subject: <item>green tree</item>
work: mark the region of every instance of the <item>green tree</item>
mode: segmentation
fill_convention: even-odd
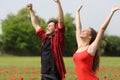
[[[30,19],[29,13],[27,9],[25,8],[21,9],[16,15],[12,14],[9,14],[5,20],[2,20],[2,48],[5,52],[9,54],[20,55],[39,55],[40,53],[40,43],[41,43],[39,39],[35,34],[35,31],[33,27],[32,26]],[[73,55],[74,51],[77,49],[76,44],[75,33],[75,29],[74,18],[70,16],[72,15],[68,13],[67,15],[66,13],[64,20],[66,28],[65,38],[66,36],[65,43],[65,47],[64,54],[65,56],[69,56]],[[36,16],[40,25],[41,25],[44,29],[46,25],[46,21],[45,23],[44,19],[40,18],[37,16]]]
[[[120,45],[119,47],[120,43],[120,37],[116,36],[111,35],[113,36],[111,36],[105,35],[102,42],[102,46],[101,44],[102,48],[101,46],[103,53],[102,51],[102,55],[109,56],[120,56]]]
[[[2,48],[2,42],[1,33],[0,35],[0,52]]]
[[[69,56],[72,56],[75,51],[77,48],[76,43],[75,32],[75,28],[74,19],[71,15],[71,13],[70,15],[69,13],[65,15],[64,20],[66,28],[65,39],[66,37],[65,42],[65,48],[64,55],[67,56],[65,55]]]
[[[10,54],[21,55],[39,55],[39,50],[40,40],[38,38],[37,36],[36,38],[35,31],[32,26],[31,23],[29,13],[27,9],[25,8],[24,8],[20,10],[17,15],[10,14],[6,17],[8,18],[4,20],[2,20],[2,39],[3,47],[4,51],[5,51]],[[39,22],[43,27],[45,26],[45,22],[44,19],[40,18],[39,19],[37,15],[37,18]]]

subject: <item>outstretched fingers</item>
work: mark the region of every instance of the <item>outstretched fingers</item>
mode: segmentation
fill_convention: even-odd
[[[120,10],[120,6],[116,6],[118,7],[113,7],[112,10],[114,12],[118,10]]]
[[[53,0],[57,3],[59,3],[61,1],[59,0]]]
[[[83,6],[82,4],[78,7],[77,12],[81,12],[80,11]]]

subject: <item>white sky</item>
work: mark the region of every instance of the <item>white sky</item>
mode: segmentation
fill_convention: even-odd
[[[74,18],[75,16],[75,11],[81,3],[82,4],[84,5],[81,11],[81,19],[83,28],[92,27],[96,30],[97,30],[98,32],[99,28],[107,17],[112,7],[116,6],[120,6],[120,0],[61,0],[62,5],[64,13],[64,14],[69,13],[71,13]],[[33,4],[33,8],[36,12],[36,16],[37,14],[38,16],[44,18],[47,22],[48,20],[48,19],[53,17],[57,17],[57,6],[54,2],[53,0],[1,0],[0,5],[0,20],[4,19],[8,16],[7,15],[11,13],[15,14],[21,9],[25,7],[28,3],[32,3]],[[106,31],[106,34],[113,35],[115,35],[120,36],[120,11],[117,11],[113,17]],[[0,29],[0,34],[1,32],[1,27]]]

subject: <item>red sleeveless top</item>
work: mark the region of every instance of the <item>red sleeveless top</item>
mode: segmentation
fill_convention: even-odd
[[[92,70],[92,67],[94,56],[90,55],[87,51],[86,49],[85,51],[83,51],[79,53],[76,52],[73,56],[73,59],[76,67],[76,71],[78,78],[78,80],[99,80],[96,76]]]

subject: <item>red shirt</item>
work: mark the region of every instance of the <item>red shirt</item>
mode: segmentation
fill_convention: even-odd
[[[63,26],[62,28],[58,28],[58,24],[57,23],[56,28],[57,30],[55,35],[52,36],[51,41],[51,46],[54,58],[55,62],[56,65],[59,73],[62,79],[63,80],[64,80],[66,71],[65,68],[64,61],[63,60],[62,53],[64,46],[64,39],[65,39],[64,35],[65,31],[65,27]],[[44,46],[44,43],[47,37],[47,36],[44,31],[43,28],[40,28],[36,33],[41,39],[42,40],[42,44],[41,47]]]
[[[79,53],[75,53],[73,56],[74,64],[75,62],[77,77],[78,75],[78,80],[99,80],[96,76],[92,70],[92,68],[94,56],[90,55],[87,51],[87,50],[84,51]]]

